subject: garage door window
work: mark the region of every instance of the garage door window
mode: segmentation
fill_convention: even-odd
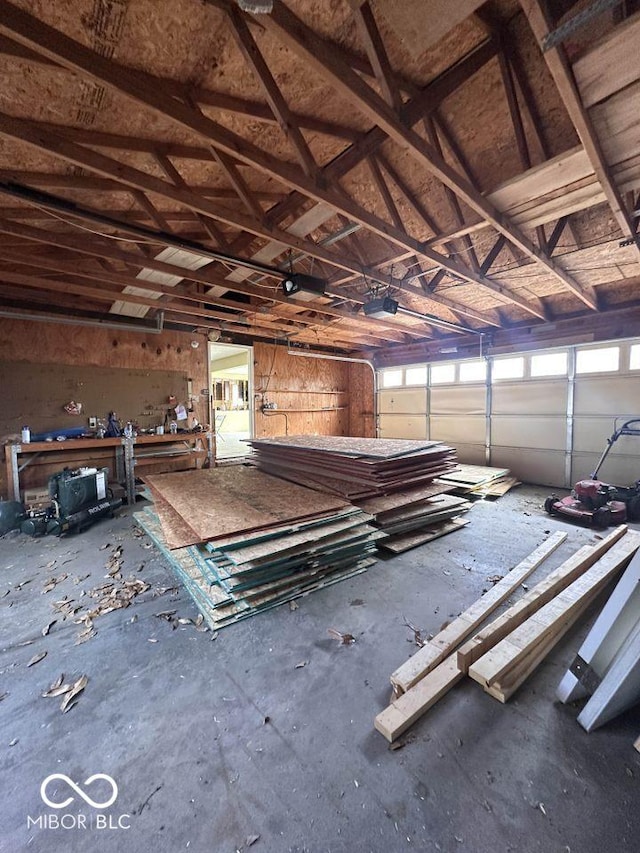
[[[566,376],[567,372],[567,352],[560,352],[558,353],[551,353],[535,355],[531,356],[531,377],[537,377],[560,376]]]
[[[477,361],[464,362],[460,363],[459,374],[459,378],[461,382],[477,382],[484,381],[486,378],[486,362],[483,360],[475,360]]]
[[[493,361],[492,376],[492,380],[513,379],[523,378],[524,374],[524,357],[515,357],[513,358],[497,359]]]
[[[576,373],[593,373],[617,371],[619,368],[619,347],[609,347],[595,349],[583,350],[577,351],[576,364]]]
[[[455,364],[451,363],[447,364],[437,364],[431,366],[431,384],[442,384],[455,382]]]

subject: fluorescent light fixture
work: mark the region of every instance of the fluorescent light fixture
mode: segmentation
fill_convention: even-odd
[[[398,310],[398,302],[390,297],[386,297],[376,299],[364,304],[363,308],[365,316],[383,319],[390,315],[395,315]]]
[[[285,296],[297,299],[303,301],[310,301],[325,293],[326,285],[325,281],[316,277],[298,273],[293,273],[282,280],[282,289]]]
[[[272,12],[273,6],[273,0],[237,0],[239,7],[244,11],[254,14],[268,14]]]

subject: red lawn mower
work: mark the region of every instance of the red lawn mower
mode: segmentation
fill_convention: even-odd
[[[640,418],[628,420],[618,428],[618,418],[614,423],[614,432],[607,440],[606,447],[589,479],[582,480],[576,483],[570,495],[561,499],[556,495],[552,495],[547,498],[544,505],[546,512],[551,515],[562,515],[589,526],[605,528],[612,524],[619,524],[628,521],[640,521],[640,479],[630,486],[618,486],[605,483],[597,479],[598,473],[613,446],[621,436],[640,436]]]

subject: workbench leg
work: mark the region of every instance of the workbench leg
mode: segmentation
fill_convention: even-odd
[[[21,449],[21,445],[12,445],[10,448],[10,472],[9,495],[13,490],[13,499],[16,501],[20,501],[20,487],[19,478],[18,453]]]
[[[133,439],[123,438],[126,491],[127,504],[134,505],[136,496],[135,487],[135,464],[134,443]]]

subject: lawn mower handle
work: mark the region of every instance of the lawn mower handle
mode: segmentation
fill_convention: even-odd
[[[617,425],[620,418],[614,419],[614,431],[611,436],[607,439],[607,445],[595,469],[591,475],[591,479],[596,480],[599,471],[613,445],[622,435],[636,436],[640,436],[640,418],[634,418],[626,421],[619,428]]]

